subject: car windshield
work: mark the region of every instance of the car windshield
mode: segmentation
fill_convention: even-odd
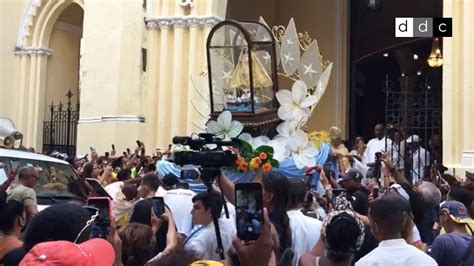
[[[0,157],[0,163],[2,167],[0,169],[0,184],[4,181],[9,172],[14,168],[20,168],[24,166],[32,166],[38,171],[39,177],[36,185],[34,189],[37,195],[38,199],[45,198],[49,199],[55,203],[55,199],[74,199],[85,200],[85,194],[84,189],[80,180],[70,165],[51,162],[20,158]]]

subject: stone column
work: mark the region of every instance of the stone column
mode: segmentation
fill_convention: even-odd
[[[471,65],[474,59],[474,49],[472,45],[472,37],[474,33],[474,20],[473,16],[474,10],[474,3],[467,1],[460,1],[444,0],[443,13],[443,17],[453,17],[453,37],[443,39],[443,152],[443,163],[446,167],[459,169],[456,173],[463,177],[462,171],[470,169],[474,169],[474,109],[471,104],[474,102],[473,81],[474,70]]]

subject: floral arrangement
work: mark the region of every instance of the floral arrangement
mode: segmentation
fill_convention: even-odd
[[[302,129],[309,120],[316,106],[325,92],[329,81],[332,69],[332,63],[323,61],[318,45],[316,40],[309,41],[302,52],[294,20],[292,18],[287,26],[283,31],[276,44],[279,55],[277,59],[277,66],[282,66],[283,71],[278,72],[279,76],[284,76],[294,81],[292,87],[288,89],[281,89],[275,94],[280,106],[277,113],[282,122],[276,128],[278,135],[271,139],[265,136],[252,137],[249,133],[242,133],[243,127],[240,122],[232,120],[232,113],[228,111],[223,111],[215,121],[208,121],[210,111],[208,78],[205,73],[199,76],[192,76],[191,80],[197,92],[201,99],[195,99],[191,101],[199,117],[193,123],[197,127],[224,139],[239,138],[243,145],[235,151],[238,156],[235,166],[240,171],[269,171],[278,166],[280,162],[290,159],[298,169],[314,166],[316,162],[316,157],[322,144],[330,141],[328,132],[322,131],[316,131],[308,133]],[[224,97],[224,93],[216,90],[215,98]],[[226,58],[222,58],[224,64],[234,66]],[[267,24],[261,19],[260,23]],[[265,61],[262,56],[261,61]]]
[[[328,132],[324,131],[315,131],[308,133],[308,137],[315,147],[320,148],[321,144],[330,142],[330,137]]]
[[[258,172],[259,170],[263,170],[263,172],[269,172],[275,167],[279,167],[279,162],[273,158],[274,151],[272,147],[266,145],[260,146],[256,149],[253,149],[251,145],[247,142],[243,140],[240,140],[241,144],[237,151],[238,155],[236,162],[236,166],[239,171],[244,172],[249,170],[254,172]]]

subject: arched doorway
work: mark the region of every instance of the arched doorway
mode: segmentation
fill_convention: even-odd
[[[66,93],[70,90],[76,96],[71,99],[71,105],[78,105],[78,97],[80,44],[84,14],[83,9],[84,5],[83,0],[70,0],[44,1],[30,0],[21,21],[15,52],[20,58],[20,70],[18,94],[19,98],[17,117],[18,127],[24,134],[24,145],[38,149],[41,149],[43,142],[43,122],[51,118],[47,114],[51,101],[67,101]]]
[[[48,58],[48,67],[46,75],[45,98],[43,130],[43,152],[49,153],[55,150],[69,154],[75,154],[76,150],[77,127],[77,123],[79,116],[79,92],[80,50],[84,12],[82,8],[78,5],[74,3],[64,9],[54,24],[49,43],[49,47],[53,50],[53,54]]]

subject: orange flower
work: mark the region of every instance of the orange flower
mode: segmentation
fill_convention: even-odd
[[[240,156],[239,156],[236,161],[236,164],[239,165],[244,162],[244,159]]]
[[[263,160],[267,159],[267,154],[263,152],[262,151],[259,155],[259,157],[262,161]]]
[[[262,168],[264,172],[270,172],[272,169],[272,165],[269,163],[265,163]]]
[[[257,165],[260,165],[262,163],[261,158],[257,157],[255,157],[250,161]]]
[[[248,164],[244,162],[245,163],[240,164],[239,166],[240,170],[244,171],[248,171]]]

